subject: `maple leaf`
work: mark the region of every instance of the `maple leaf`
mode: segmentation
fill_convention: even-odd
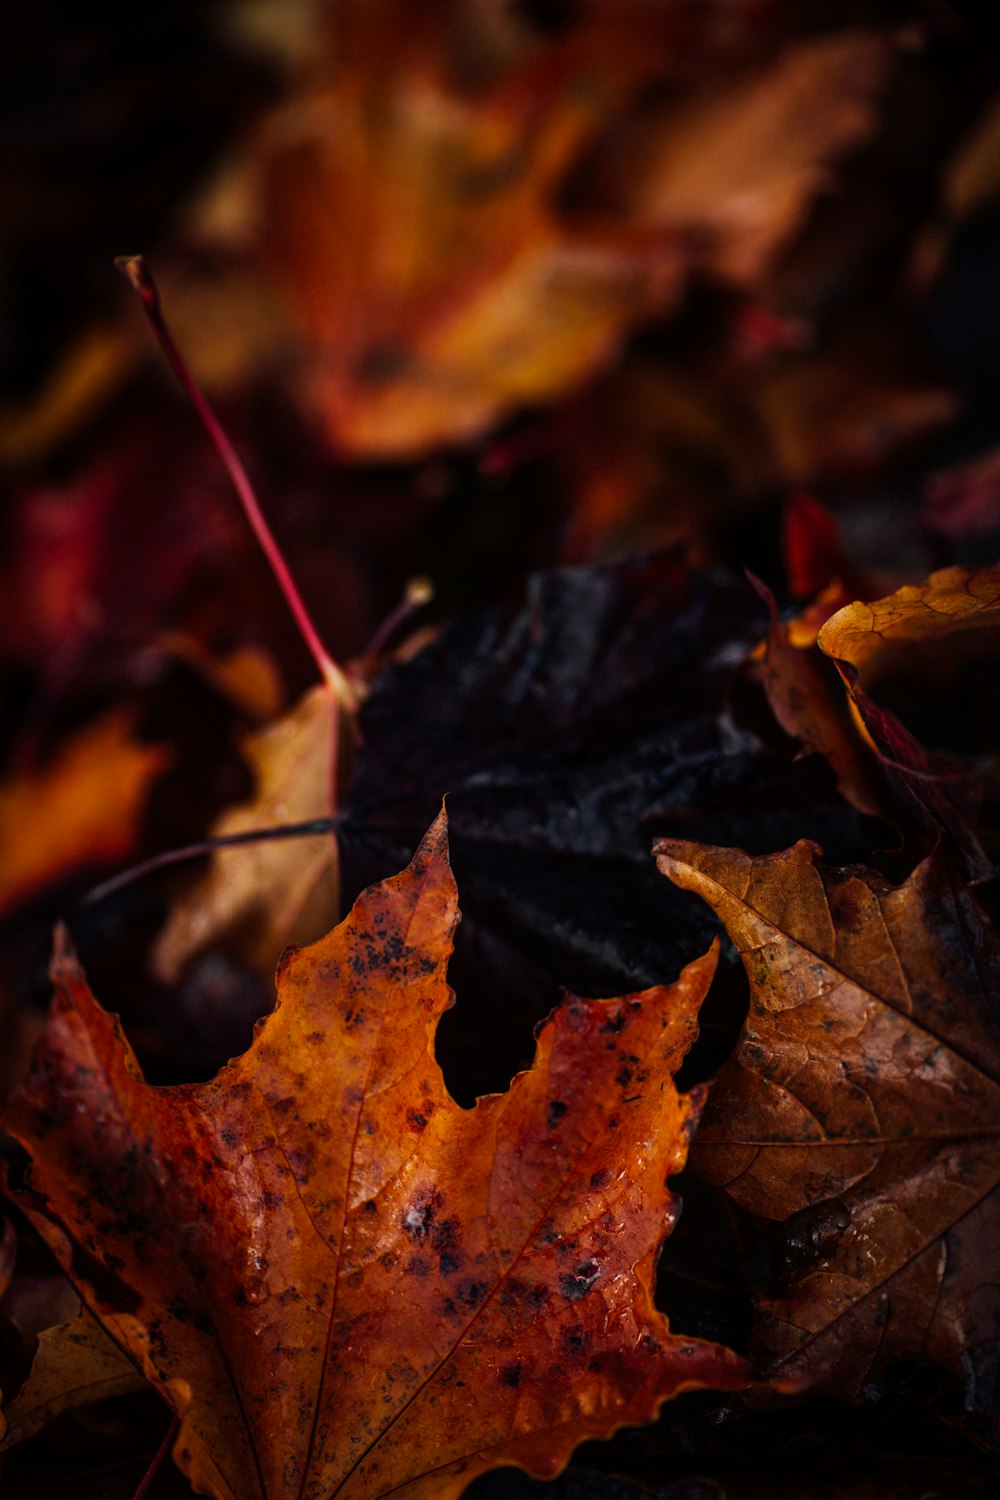
[[[729,694],[746,651],[759,634],[763,611],[744,581],[692,570],[676,553],[665,552],[601,567],[555,570],[532,577],[521,604],[495,607],[455,621],[411,661],[394,664],[377,680],[360,713],[358,754],[338,822],[342,876],[346,897],[403,866],[447,793],[452,854],[463,895],[463,923],[457,938],[454,982],[477,993],[479,1026],[491,1035],[491,1057],[469,1056],[458,1015],[445,1044],[480,1089],[497,1085],[500,1066],[521,1066],[521,1034],[555,1002],[563,982],[582,993],[605,994],[644,987],[672,968],[679,945],[709,942],[713,928],[693,903],[663,886],[648,856],[650,835],[670,832],[764,848],[807,831],[853,853],[851,822],[824,775],[771,753],[729,714]]]
[[[893,789],[933,838],[944,833],[969,879],[984,879],[992,873],[992,864],[979,841],[977,826],[982,789],[982,768],[967,758],[926,750],[897,716],[880,705],[873,695],[877,682],[902,666],[912,673],[915,652],[921,647],[925,666],[933,661],[935,653],[949,647],[969,660],[982,646],[996,650],[996,634],[1000,621],[1000,567],[969,569],[956,567],[940,570],[918,585],[907,585],[884,599],[848,605],[833,615],[819,631],[818,646],[838,663],[849,693],[878,751]]]
[[[411,457],[478,436],[512,406],[551,402],[608,364],[629,326],[674,309],[693,271],[742,282],[762,277],[829,178],[830,163],[871,135],[892,49],[888,36],[862,29],[787,46],[750,71],[732,66],[739,55],[761,56],[760,8],[727,7],[723,42],[715,6],[592,6],[546,35],[511,8],[435,3],[417,31],[400,0],[346,0],[316,14],[307,65],[294,69],[290,91],[202,211],[200,231],[212,254],[225,239],[254,264],[259,290],[243,323],[260,321],[254,309],[277,288],[299,326],[294,362],[302,398],[337,450],[365,457]]]
[[[693,571],[673,552],[604,567],[555,570],[531,578],[523,602],[458,618],[412,658],[392,664],[377,678],[361,709],[353,771],[335,822],[345,900],[406,864],[445,795],[449,797],[452,854],[463,889],[464,920],[458,936],[456,983],[473,988],[493,1037],[490,1065],[463,1056],[463,1072],[482,1091],[505,1081],[523,1061],[523,1036],[556,1000],[561,982],[593,995],[647,986],[672,966],[677,938],[690,936],[698,909],[665,889],[648,859],[649,832],[695,829],[704,837],[739,839],[757,846],[778,827],[830,837],[832,815],[811,788],[810,773],[769,752],[729,720],[726,701],[743,653],[759,632],[761,609],[743,582]],[[156,946],[158,972],[172,981],[194,953],[219,944],[268,975],[286,942],[315,939],[339,917],[330,838],[291,841],[215,853],[208,873],[181,898]],[[251,799],[216,822],[213,834],[330,814],[329,729],[320,696],[314,694],[249,742],[258,785]],[[444,1043],[448,1058],[466,1047],[453,1026]]]
[[[369,456],[407,457],[479,434],[511,404],[552,399],[608,356],[627,322],[669,304],[679,291],[684,261],[679,245],[620,226],[568,225],[554,207],[562,184],[592,136],[667,56],[676,30],[668,14],[594,15],[559,39],[542,44],[512,14],[437,3],[415,31],[407,7],[394,0],[377,8],[349,0],[324,19],[314,40],[312,65],[292,98],[261,130],[249,176],[255,184],[254,230],[267,270],[287,292],[304,347],[304,394],[338,448]]]
[[[671,1078],[696,1032],[696,1011],[714,970],[714,951],[693,962],[673,985],[610,1001],[567,1000],[539,1033],[535,1065],[509,1088],[463,1111],[449,1098],[432,1049],[437,1020],[452,1000],[444,975],[458,912],[442,814],[405,872],[363,894],[345,923],[317,945],[284,956],[277,1005],[246,1052],[205,1085],[149,1088],[114,1020],[99,1008],[64,941],[55,964],[56,1003],[30,1079],[9,1106],[6,1125],[32,1154],[31,1185],[17,1197],[104,1326],[183,1416],[175,1457],[198,1490],[227,1500],[456,1494],[477,1472],[506,1462],[552,1476],[580,1440],[652,1418],[665,1398],[688,1386],[745,1384],[744,1363],[722,1347],[673,1335],[650,1290],[659,1241],[677,1211],[664,1178],[681,1167],[703,1095],[678,1095]]]
[[[164,746],[140,744],[134,736],[135,713],[121,706],[74,733],[45,765],[15,773],[0,785],[0,842],[5,850],[0,870],[0,911],[7,910],[80,866],[124,858],[134,846],[143,807],[151,783],[170,764],[171,755]]]
[[[971,1400],[991,1408],[997,1397],[995,1258],[1000,1222],[1000,1026],[1000,940],[988,919],[940,856],[927,860],[898,888],[862,867],[829,870],[819,864],[817,846],[804,841],[782,854],[755,859],[739,851],[662,840],[657,847],[659,867],[672,881],[709,902],[743,956],[751,987],[751,1008],[736,1055],[720,1072],[699,1135],[696,1168],[757,1214],[784,1220],[796,1269],[784,1296],[762,1305],[757,1332],[770,1373],[804,1376],[837,1393],[856,1393],[894,1358],[909,1355],[937,1360],[966,1379]]]

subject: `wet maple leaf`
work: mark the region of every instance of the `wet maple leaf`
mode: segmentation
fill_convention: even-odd
[[[359,713],[358,749],[336,823],[345,900],[405,865],[447,794],[452,855],[463,892],[463,917],[453,968],[456,983],[477,995],[476,1032],[491,1037],[488,1059],[475,1055],[460,1015],[448,1018],[443,1044],[448,1061],[459,1055],[466,1096],[502,1085],[524,1060],[529,1027],[553,1006],[562,983],[592,995],[648,986],[711,937],[711,919],[659,880],[648,856],[650,833],[677,831],[761,848],[776,830],[831,838],[849,822],[810,769],[773,754],[728,718],[728,696],[742,657],[760,631],[763,610],[744,581],[693,570],[673,551],[608,566],[546,571],[529,580],[523,600],[457,618],[412,658],[392,663],[375,682]],[[314,940],[339,917],[330,865],[331,839],[320,837],[215,853],[208,874],[181,898],[156,948],[161,973],[172,980],[195,952],[221,946],[269,976],[286,942]],[[217,822],[214,833],[330,814],[328,732],[315,694],[251,741],[258,787],[250,800]]]
[[[699,1134],[696,1168],[757,1214],[785,1220],[794,1271],[785,1295],[761,1306],[757,1333],[770,1371],[807,1377],[840,1394],[857,1392],[896,1356],[939,1360],[966,1380],[971,1402],[996,1409],[998,1368],[996,1256],[1000,1235],[1000,940],[988,919],[941,858],[927,860],[897,889],[872,870],[823,868],[816,846],[803,841],[783,854],[754,859],[739,851],[662,840],[658,847],[658,865],[675,883],[702,896],[719,916],[744,959],[751,987],[751,1010],[736,1054],[719,1075]]]
[[[284,957],[276,1011],[260,1026],[250,1050],[207,1084],[160,1089],[146,1086],[114,1020],[99,1008],[65,942],[55,963],[56,1005],[29,1081],[10,1104],[6,1125],[32,1154],[31,1187],[17,1196],[99,1319],[184,1418],[174,1454],[197,1490],[229,1500],[455,1494],[479,1471],[509,1462],[542,1476],[556,1473],[579,1440],[651,1418],[665,1398],[688,1386],[742,1384],[744,1364],[722,1347],[674,1336],[653,1303],[651,1285],[658,1243],[677,1210],[664,1178],[682,1166],[702,1095],[678,1095],[671,1078],[696,1031],[695,1013],[715,967],[712,952],[690,965],[674,985],[606,1002],[568,999],[541,1030],[533,1069],[468,1112],[453,1104],[433,1055],[434,1029],[452,999],[444,975],[458,913],[442,815],[405,872],[363,894],[348,919],[321,943]]]
[[[806,832],[855,854],[851,818],[819,769],[772,753],[730,716],[730,693],[745,653],[760,633],[763,611],[745,581],[692,569],[673,551],[599,567],[562,569],[533,576],[519,604],[499,606],[456,620],[412,660],[391,665],[375,684],[360,714],[360,747],[337,827],[346,897],[403,866],[447,793],[453,860],[464,897],[453,974],[478,997],[477,1024],[492,1039],[489,1059],[464,1048],[461,1015],[448,1018],[445,1045],[482,1092],[523,1064],[522,1034],[556,1002],[561,984],[598,996],[647,986],[712,939],[709,915],[659,879],[648,855],[651,834],[670,833],[763,849]],[[490,1073],[500,1052],[508,1072]]]

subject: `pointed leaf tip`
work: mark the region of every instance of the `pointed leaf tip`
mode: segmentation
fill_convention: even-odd
[[[145,1086],[97,1004],[49,1024],[47,1058],[9,1125],[32,1156],[39,1194],[19,1201],[65,1265],[74,1265],[74,1246],[94,1242],[113,1276],[88,1259],[84,1272],[105,1325],[183,1419],[176,1460],[197,1488],[226,1500],[286,1500],[337,1493],[345,1500],[451,1500],[481,1471],[507,1462],[551,1478],[580,1441],[651,1420],[667,1398],[698,1385],[745,1386],[745,1364],[726,1350],[672,1334],[651,1293],[656,1251],[677,1214],[667,1181],[682,1165],[700,1098],[678,1094],[673,1074],[690,1042],[713,954],[694,961],[674,985],[606,1001],[568,1001],[541,1035],[534,1063],[508,1089],[465,1111],[451,1099],[434,1054],[434,1027],[451,999],[444,973],[458,907],[442,811],[407,871],[369,888],[335,931],[285,965],[278,1005],[248,1051],[207,1083],[169,1090]]]
[[[67,975],[80,973],[80,964],[72,938],[66,924],[60,920],[53,928],[53,946],[48,975],[53,983],[60,983]]]
[[[449,828],[446,800],[442,799],[441,809],[423,837],[414,854],[409,867],[410,872],[417,874],[422,873],[438,865],[444,864],[450,869]]]

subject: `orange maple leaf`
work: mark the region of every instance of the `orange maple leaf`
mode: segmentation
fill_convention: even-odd
[[[364,892],[346,921],[315,946],[287,954],[279,971],[277,1008],[259,1027],[250,1050],[204,1085],[148,1087],[114,1019],[99,1008],[64,940],[55,963],[55,1008],[29,1080],[8,1109],[7,1126],[32,1154],[32,1186],[17,1197],[106,1329],[183,1417],[174,1456],[197,1490],[226,1500],[455,1495],[480,1471],[510,1462],[542,1477],[556,1474],[579,1441],[653,1418],[663,1400],[688,1387],[744,1385],[744,1363],[720,1346],[674,1336],[651,1296],[657,1248],[677,1209],[664,1179],[683,1165],[702,1094],[678,1095],[671,1078],[696,1033],[696,1011],[714,970],[714,950],[689,965],[675,984],[610,1001],[568,999],[540,1030],[534,1067],[467,1111],[450,1099],[432,1049],[439,1016],[452,1003],[445,973],[458,911],[442,813],[405,872]]]

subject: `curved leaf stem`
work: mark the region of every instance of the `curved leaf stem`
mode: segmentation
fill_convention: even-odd
[[[230,477],[245,514],[324,682],[338,703],[353,699],[353,693],[343,671],[327,651],[256,496],[246,469],[176,344],[165,320],[157,285],[142,255],[117,257],[115,264],[138,294],[148,321],[166,358],[182,388],[194,406]]]
[[[252,843],[331,833],[334,829],[336,820],[331,816],[296,823],[248,830],[228,835],[222,835],[158,854],[117,874],[93,888],[81,897],[78,905],[85,907],[93,905],[138,880],[161,869],[213,852],[221,848]]]

